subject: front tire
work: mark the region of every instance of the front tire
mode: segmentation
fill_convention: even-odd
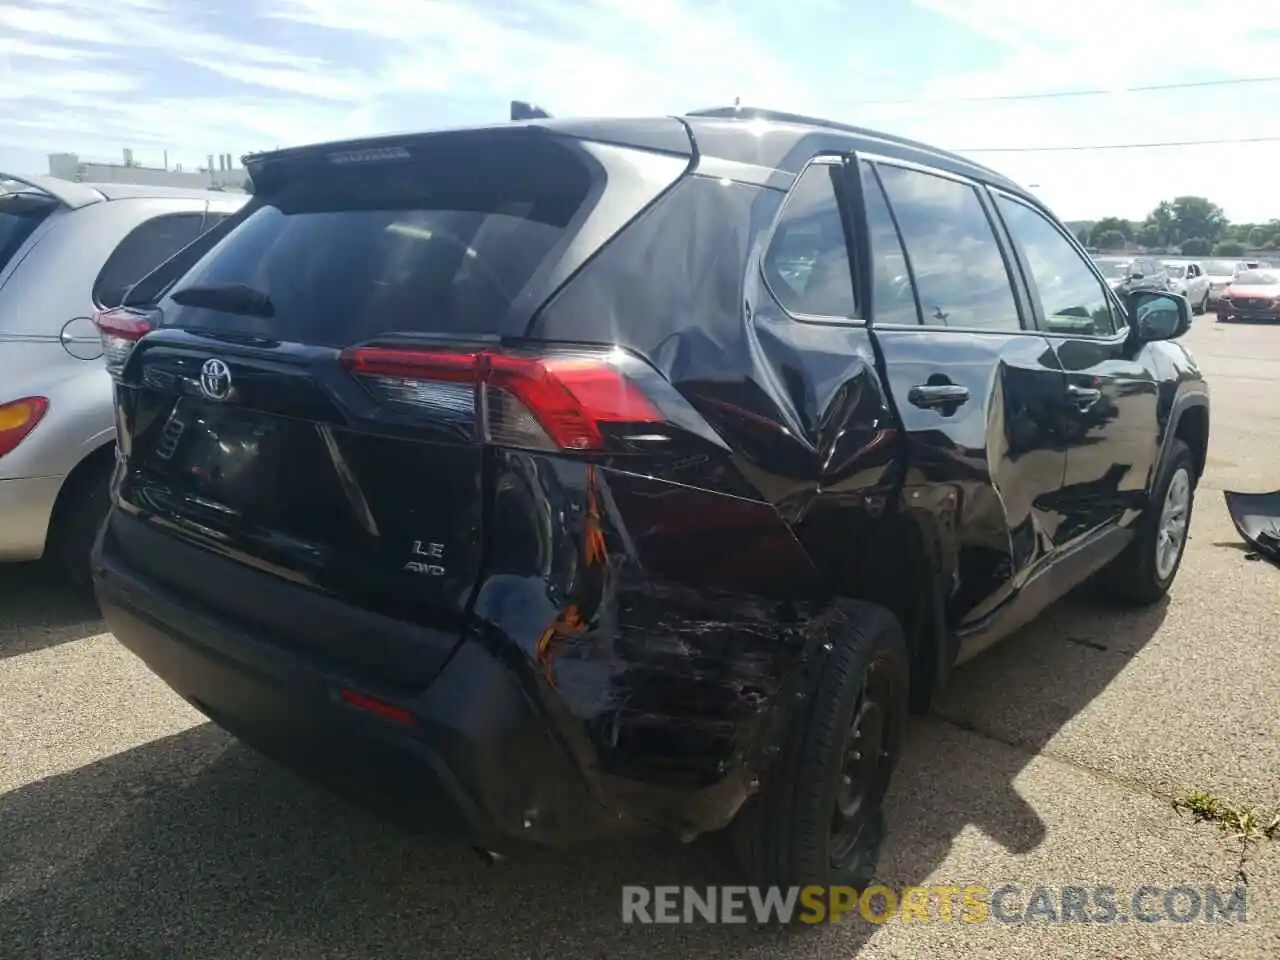
[[[1148,510],[1139,519],[1135,539],[1103,572],[1100,581],[1106,591],[1119,599],[1139,605],[1154,604],[1166,595],[1175,578],[1184,554],[1194,503],[1196,480],[1195,462],[1189,446],[1175,437],[1159,473]]]
[[[841,884],[864,890],[873,878],[884,833],[883,801],[902,746],[908,708],[910,667],[905,637],[897,619],[882,607],[851,602],[849,621],[832,646],[791,721],[783,752],[767,775],[759,793],[748,801],[731,828],[739,862],[750,881],[763,885],[793,886]]]

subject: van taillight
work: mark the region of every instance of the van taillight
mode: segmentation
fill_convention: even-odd
[[[377,398],[394,404],[410,406],[437,417],[474,423],[481,438],[501,446],[536,450],[601,451],[609,448],[609,428],[662,423],[665,418],[641,388],[621,369],[627,358],[604,353],[572,352],[534,355],[493,350],[459,351],[372,346],[352,348],[342,354],[342,366],[358,377]]]
[[[107,369],[114,377],[120,374],[136,342],[151,331],[152,327],[146,318],[134,313],[121,309],[104,310],[95,315],[94,322],[100,334]]]

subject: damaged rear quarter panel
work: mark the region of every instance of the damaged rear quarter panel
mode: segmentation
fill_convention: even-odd
[[[897,573],[862,532],[879,528],[873,519],[894,508],[902,445],[866,329],[857,324],[801,324],[780,311],[760,278],[759,257],[783,196],[780,191],[716,178],[689,176],[606,246],[537,316],[525,336],[562,343],[600,343],[623,347],[647,359],[728,445],[695,457],[663,456],[598,464],[568,457],[496,452],[494,509],[487,526],[490,555],[474,610],[501,642],[518,650],[532,690],[603,800],[642,818],[682,831],[714,829],[728,822],[776,754],[785,724],[807,694],[824,646],[844,629],[842,583],[870,588]]]
[[[819,595],[817,574],[805,553],[771,504],[566,458],[503,451],[497,456],[488,571],[474,607],[490,639],[518,661],[527,685],[603,803],[674,829],[704,829],[728,822],[779,740],[788,705],[803,692],[802,665],[825,642],[837,614]]]

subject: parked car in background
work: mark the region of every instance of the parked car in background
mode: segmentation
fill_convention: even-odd
[[[1208,309],[1210,281],[1199,261],[1166,261],[1162,264],[1169,278],[1171,290],[1187,298],[1195,313],[1203,313]]]
[[[98,598],[112,634],[215,722],[289,764],[367,791],[496,853],[655,826],[687,839],[728,828],[747,875],[766,885],[866,884],[874,871],[891,774],[903,748],[909,704],[922,711],[954,666],[1015,630],[1086,578],[1133,604],[1157,603],[1176,577],[1209,437],[1209,396],[1193,357],[1175,340],[1191,323],[1188,301],[1163,289],[1114,296],[1070,231],[1032,194],[987,167],[914,141],[790,114],[722,107],[675,118],[538,121],[305,146],[246,158],[255,193],[228,233],[198,239],[97,318],[116,385],[121,457],[93,565]]]
[[[111,380],[102,359],[102,344],[92,318],[96,310],[118,305],[132,284],[220,220],[242,207],[244,195],[135,185],[78,183],[47,177],[16,177],[0,174],[0,561],[34,560],[46,555],[63,563],[74,578],[87,583],[89,547],[108,505],[107,483],[115,459]]]
[[[1218,301],[1225,290],[1233,281],[1239,272],[1248,268],[1244,261],[1225,259],[1213,259],[1204,261],[1204,271],[1210,282],[1209,293],[1209,305],[1214,306]]]
[[[1121,258],[1111,257],[1101,257],[1094,260],[1112,288],[1121,296],[1140,290],[1157,291],[1171,291],[1170,279],[1163,266],[1158,260],[1146,257]]]
[[[1273,321],[1280,319],[1280,270],[1263,268],[1240,270],[1216,303],[1217,318],[1221,321],[1232,320],[1250,320]]]

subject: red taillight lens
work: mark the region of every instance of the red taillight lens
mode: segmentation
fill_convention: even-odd
[[[372,696],[347,688],[340,688],[339,693],[339,700],[346,705],[392,722],[411,727],[417,723],[416,717],[408,710]]]
[[[488,351],[457,352],[376,347],[351,348],[342,357],[343,366],[361,378],[377,396],[396,403],[407,404],[437,415],[469,418],[478,423],[483,437],[496,444],[518,448],[587,451],[604,450],[607,444],[600,425],[624,423],[657,423],[665,419],[643,391],[606,357],[572,354],[536,356]]]
[[[136,342],[152,330],[151,326],[147,319],[136,314],[121,310],[100,311],[94,318],[94,322],[98,329],[101,337],[105,361],[108,369],[114,375],[118,375],[122,370]]]
[[[0,457],[9,453],[17,447],[39,423],[48,410],[48,400],[43,397],[28,397],[5,403],[0,405]]]

